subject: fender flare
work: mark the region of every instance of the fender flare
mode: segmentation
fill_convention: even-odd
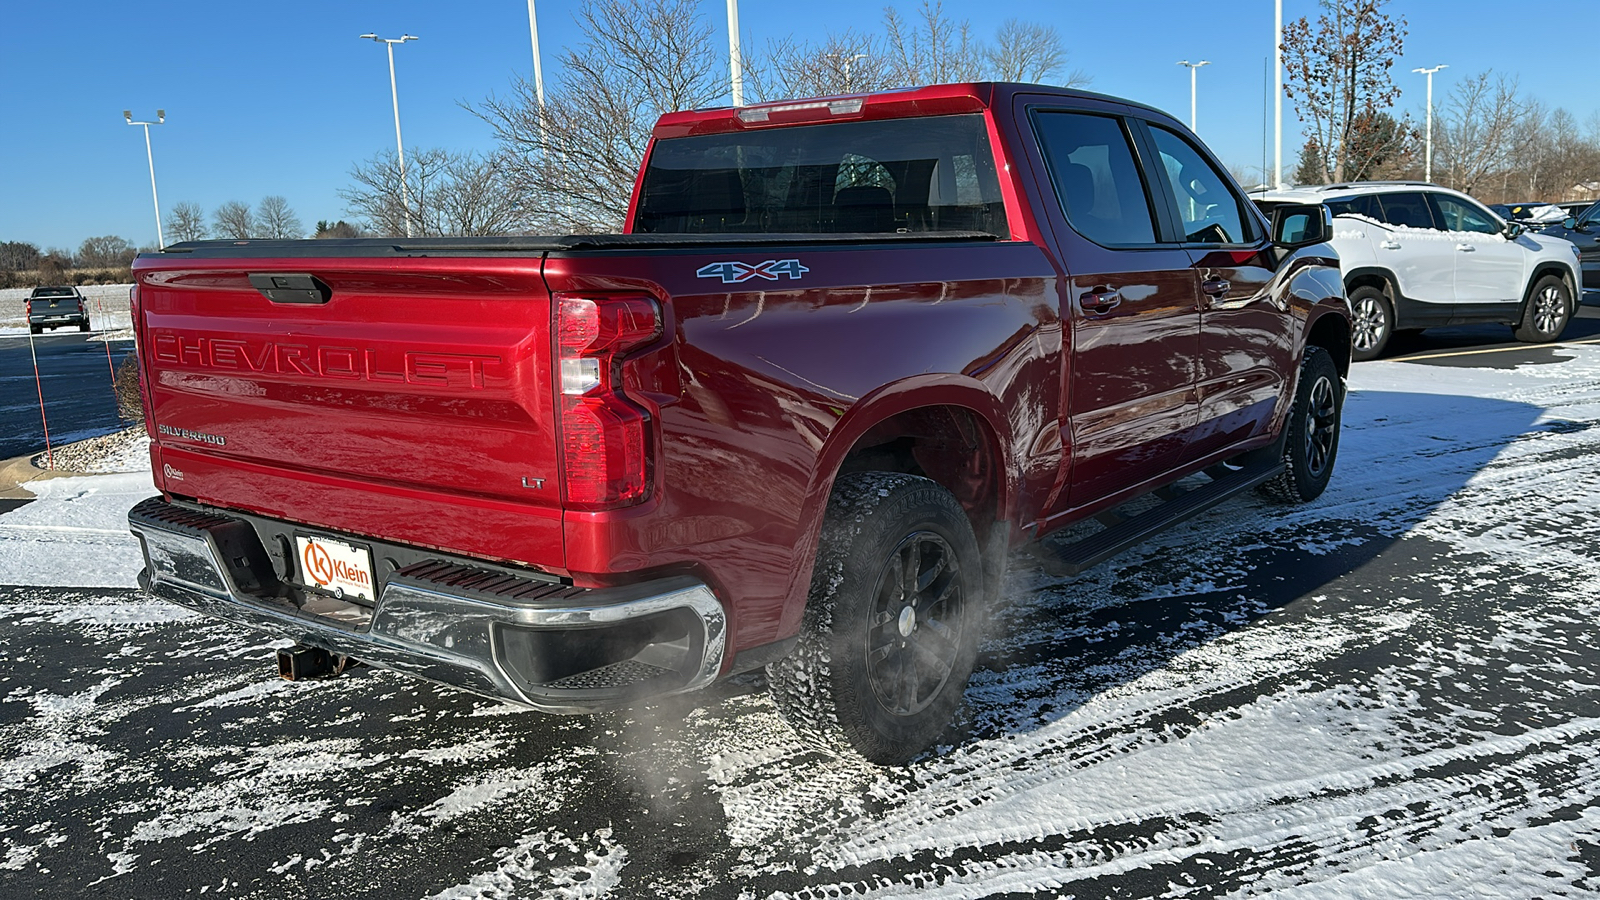
[[[961,374],[943,373],[914,375],[885,385],[851,404],[828,435],[818,455],[803,501],[800,532],[801,542],[795,553],[799,561],[784,609],[779,633],[787,637],[799,629],[808,593],[827,504],[838,473],[848,453],[871,428],[893,416],[924,407],[951,406],[969,409],[984,423],[992,436],[1000,477],[996,483],[997,519],[1007,522],[1018,490],[1012,473],[1018,470],[1012,454],[1013,431],[999,399],[980,380]]]

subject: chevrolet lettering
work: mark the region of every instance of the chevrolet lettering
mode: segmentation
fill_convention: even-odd
[[[485,388],[490,379],[502,376],[503,358],[499,355],[334,346],[264,341],[260,342],[186,334],[152,329],[150,337],[154,359],[181,368],[206,368],[255,373],[408,384]]]

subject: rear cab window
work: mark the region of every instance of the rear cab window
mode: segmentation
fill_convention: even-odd
[[[1009,231],[987,127],[982,114],[957,115],[828,123],[663,139],[654,143],[644,172],[632,231],[638,233],[771,233],[809,234],[983,232],[1008,239]]]

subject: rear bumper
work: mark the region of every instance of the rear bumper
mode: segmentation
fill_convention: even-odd
[[[694,690],[713,682],[722,670],[726,647],[726,616],[720,603],[705,584],[684,576],[591,591],[442,559],[409,565],[387,576],[371,610],[304,594],[280,579],[250,524],[240,518],[182,507],[152,497],[129,512],[130,528],[142,544],[146,565],[139,583],[150,594],[211,616],[471,692],[555,713],[588,713],[621,706],[645,696]]]
[[[85,324],[89,321],[87,315],[76,313],[64,314],[38,315],[28,317],[29,325],[35,325]]]

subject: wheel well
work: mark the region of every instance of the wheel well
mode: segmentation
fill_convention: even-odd
[[[1349,322],[1340,315],[1322,315],[1313,325],[1307,337],[1307,345],[1320,347],[1329,353],[1333,360],[1341,378],[1348,377],[1351,357],[1351,330]]]
[[[1395,299],[1395,293],[1392,281],[1383,275],[1373,272],[1364,272],[1353,275],[1346,280],[1345,286],[1347,295],[1362,287],[1373,287],[1382,292],[1389,300],[1392,306]]]
[[[1534,286],[1544,277],[1553,275],[1559,278],[1567,287],[1572,300],[1575,315],[1577,306],[1581,303],[1582,291],[1573,281],[1569,270],[1556,263],[1547,262],[1536,267],[1528,281],[1523,300],[1525,306],[1532,297]]]
[[[891,471],[926,477],[949,490],[965,510],[981,545],[998,522],[1000,457],[997,438],[982,417],[969,408],[957,406],[929,406],[906,411],[879,422],[860,437],[844,458],[835,477],[861,471]]]

